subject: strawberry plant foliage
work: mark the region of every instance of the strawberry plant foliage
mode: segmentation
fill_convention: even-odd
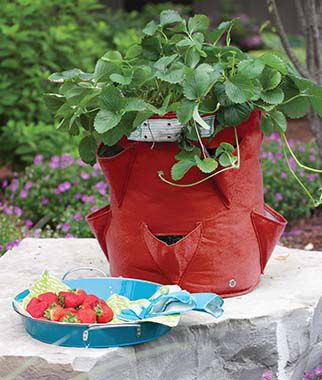
[[[187,20],[171,9],[161,12],[159,23],[152,21],[145,26],[140,43],[131,46],[123,56],[119,51],[109,51],[97,61],[92,73],[86,73],[77,69],[52,74],[49,79],[57,84],[58,88],[56,93],[47,94],[48,102],[60,121],[59,128],[73,135],[84,134],[79,150],[82,160],[93,165],[95,161],[96,143],[101,142],[107,146],[113,146],[124,136],[128,136],[153,114],[163,115],[171,111],[176,113],[180,122],[186,126],[179,142],[182,152],[172,170],[172,180],[180,180],[191,167],[196,166],[204,173],[211,173],[221,167],[238,167],[234,150],[222,147],[212,158],[202,149],[195,150],[193,141],[198,141],[198,128],[210,128],[201,117],[203,113],[215,113],[218,124],[215,133],[229,126],[236,126],[248,118],[254,109],[259,109],[263,114],[261,127],[264,133],[269,135],[275,130],[284,133],[286,129],[286,116],[295,118],[304,116],[312,106],[321,116],[322,112],[322,90],[312,82],[300,77],[290,65],[281,57],[272,52],[268,52],[257,58],[252,58],[237,48],[230,45],[230,32],[235,20],[222,23],[213,30],[209,30],[209,19],[203,15],[195,15]],[[225,35],[225,46],[219,45]]]

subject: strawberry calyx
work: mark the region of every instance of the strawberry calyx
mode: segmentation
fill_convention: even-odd
[[[94,308],[94,310],[97,316],[99,317],[103,315],[103,310],[100,304],[97,304]]]

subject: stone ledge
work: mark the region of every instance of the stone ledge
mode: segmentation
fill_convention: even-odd
[[[55,275],[62,276],[65,271],[74,267],[92,265],[108,272],[108,265],[95,239],[25,239],[19,246],[1,258],[0,275],[1,282],[0,293],[0,378],[24,380],[48,379],[143,380],[260,380],[263,371],[269,369],[273,371],[277,380],[302,380],[303,371],[317,363],[319,355],[322,351],[322,252],[308,252],[277,247],[258,288],[250,294],[225,300],[225,315],[217,321],[202,313],[192,312],[183,317],[178,327],[161,339],[139,346],[108,349],[75,349],[48,345],[34,340],[27,335],[19,318],[11,309],[11,297],[30,285],[46,266]]]

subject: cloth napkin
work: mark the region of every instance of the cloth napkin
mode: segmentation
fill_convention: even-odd
[[[222,306],[224,302],[222,298],[213,293],[196,293],[192,294],[182,289],[176,285],[165,286],[160,289],[151,297],[143,301],[139,304],[131,304],[128,309],[123,309],[117,317],[122,320],[130,321],[169,315],[176,314],[182,314],[193,310],[205,312],[210,314],[216,318],[220,317],[223,313]]]

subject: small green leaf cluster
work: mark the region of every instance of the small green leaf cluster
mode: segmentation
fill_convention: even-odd
[[[219,167],[240,167],[235,151],[238,146],[238,138],[235,147],[226,143],[220,145],[213,157],[197,147],[195,141],[200,141],[199,128],[210,128],[201,116],[206,113],[216,113],[218,124],[213,136],[221,130],[230,126],[236,127],[243,121],[248,119],[254,108],[262,111],[262,130],[269,135],[274,130],[286,132],[286,117],[303,117],[311,107],[322,116],[322,89],[311,82],[300,77],[290,65],[279,56],[269,51],[256,58],[252,58],[234,46],[230,46],[230,33],[236,20],[221,23],[215,30],[209,30],[209,21],[206,16],[197,14],[187,20],[174,10],[166,10],[160,13],[159,21],[150,21],[143,30],[143,36],[139,43],[134,44],[123,55],[118,51],[109,51],[99,59],[93,73],[86,73],[78,69],[52,74],[49,79],[61,85],[57,93],[48,94],[48,103],[60,120],[59,129],[67,131],[72,135],[78,135],[82,129],[85,135],[80,143],[80,155],[84,161],[91,164],[95,162],[95,151],[97,142],[102,142],[108,146],[114,146],[123,136],[127,136],[153,114],[162,116],[171,111],[176,113],[178,120],[186,127],[179,141],[181,153],[176,156],[177,161],[172,170],[172,180],[180,180],[191,167],[196,166],[204,173],[212,173]],[[226,43],[222,47],[221,42],[224,37]]]

